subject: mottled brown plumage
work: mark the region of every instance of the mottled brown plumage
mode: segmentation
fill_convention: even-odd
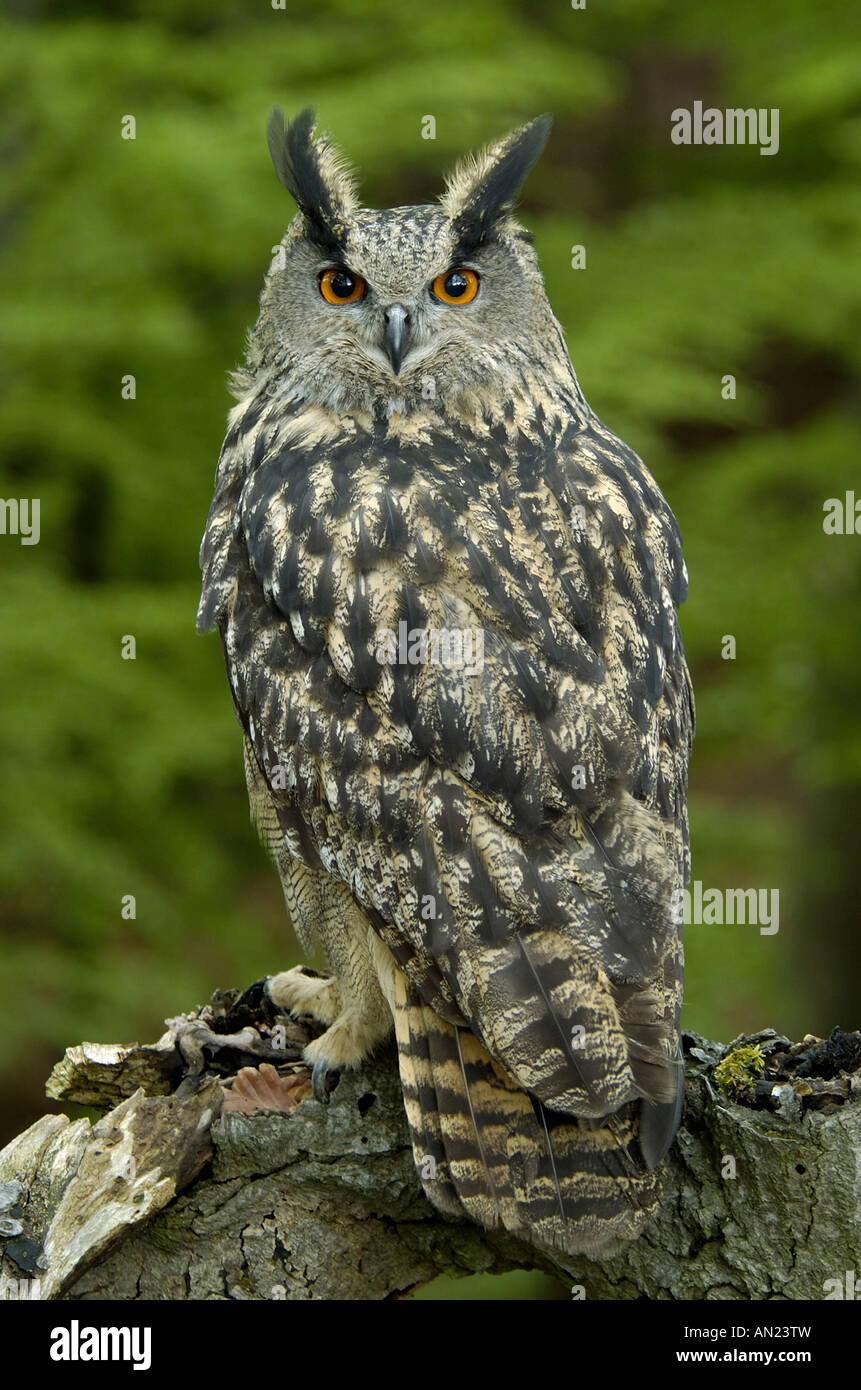
[[[328,1025],[305,1053],[316,1073],[356,1065],[395,1028],[417,1169],[436,1204],[570,1252],[609,1250],[640,1231],[656,1198],[655,1168],[675,1133],[681,1098],[678,1027],[683,953],[671,896],[688,875],[686,780],[694,706],[676,616],[687,581],[674,517],[642,462],[593,415],[579,388],[527,237],[511,216],[511,204],[550,127],[543,117],[459,169],[439,205],[374,212],[359,207],[351,178],[305,114],[287,128],[276,114],[269,131],[277,172],[300,206],[268,274],[221,457],[202,550],[201,628],[219,625],[244,743],[251,810],[279,868],[290,918],[306,950],[321,942],[333,971],[329,980],[292,970],[269,980],[273,999]],[[431,288],[437,277],[464,266],[477,273],[480,288],[472,303],[444,304]],[[360,299],[332,305],[321,296],[320,274],[340,266],[367,284]]]

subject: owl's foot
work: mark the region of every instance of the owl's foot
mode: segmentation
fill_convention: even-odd
[[[342,1067],[361,1060],[361,1054],[357,1054],[350,1025],[344,1018],[336,984],[331,978],[319,975],[303,966],[298,966],[269,978],[266,983],[266,996],[275,1006],[294,1015],[306,1015],[327,1026],[327,1030],[317,1042],[328,1041],[327,1048],[303,1053],[304,1060],[312,1067],[312,1089],[314,1097],[323,1104],[328,1104],[331,1094],[337,1086]]]
[[[313,1095],[326,1104],[341,1071],[356,1068],[392,1030],[391,1011],[373,976],[361,980],[362,989],[356,987],[356,982],[336,976],[323,976],[303,965],[267,978],[264,992],[270,1005],[292,1015],[309,1017],[326,1029],[303,1048],[302,1058],[312,1069]]]
[[[327,1026],[333,1024],[341,1011],[341,1007],[335,982],[329,977],[320,975],[301,965],[270,977],[266,980],[265,991],[268,998],[276,1007],[295,1015],[306,1015]]]

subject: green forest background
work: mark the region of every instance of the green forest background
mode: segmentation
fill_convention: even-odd
[[[217,638],[196,636],[197,554],[228,406],[226,372],[239,361],[266,265],[294,208],[274,177],[262,132],[273,101],[294,113],[308,102],[362,172],[365,200],[379,206],[432,200],[455,157],[546,109],[556,114],[549,147],[527,183],[522,206],[583,387],[596,412],[647,460],[681,523],[692,587],[681,618],[699,706],[690,795],[694,874],[705,886],[780,889],[780,932],[762,936],[754,925],[688,928],[685,1025],[722,1040],[769,1025],[796,1035],[861,1026],[857,871],[861,773],[858,536],[823,533],[823,502],[861,487],[858,464],[861,336],[861,23],[848,0],[701,6],[677,0],[588,0],[587,7],[508,0],[315,0],[275,9],[267,0],[151,0],[87,5],[13,0],[0,27],[4,95],[0,123],[0,495],[41,498],[41,543],[1,535],[0,706],[0,1143],[45,1111],[44,1077],[69,1043],[155,1039],[165,1017],[297,960],[277,881],[249,825],[239,742]],[[780,109],[780,152],[762,157],[756,147],[676,147],[669,139],[671,110],[694,104]],[[432,1287],[431,1297],[553,1297],[540,1279]],[[571,269],[571,246],[586,246],[586,269]],[[121,377],[136,376],[136,400],[121,399]],[[136,637],[137,660],[120,659],[124,635]],[[121,118],[135,116],[136,140],[121,139]],[[737,377],[736,400],[721,397],[724,375]],[[420,138],[425,115],[436,117],[436,140]],[[120,917],[125,894],[136,896],[136,919]],[[736,637],[736,660],[721,658],[724,635]]]

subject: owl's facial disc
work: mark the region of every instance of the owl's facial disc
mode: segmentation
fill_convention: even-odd
[[[271,338],[261,343],[288,396],[339,411],[432,412],[447,409],[466,391],[497,389],[503,396],[521,388],[528,353],[523,344],[557,341],[533,252],[523,238],[503,224],[486,244],[467,250],[456,239],[452,223],[439,208],[410,208],[355,212],[339,246],[323,247],[309,236],[303,216],[296,218],[271,269],[262,301],[262,322]]]
[[[463,267],[453,268],[435,276],[415,297],[407,295],[402,299],[382,303],[363,277],[345,265],[335,265],[323,269],[318,276],[319,293],[328,305],[337,307],[350,305],[357,306],[361,300],[371,299],[362,323],[367,347],[387,360],[394,375],[399,377],[406,354],[411,350],[414,360],[427,345],[427,313],[421,310],[418,301],[422,296],[441,306],[458,306],[471,303],[478,293],[479,277],[474,269]]]

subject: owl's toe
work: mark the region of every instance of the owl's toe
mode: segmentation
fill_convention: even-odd
[[[278,1008],[295,1015],[306,1015],[327,1026],[333,1023],[341,1011],[340,997],[334,980],[301,965],[267,978],[265,988],[267,999]]]
[[[312,1067],[312,1091],[314,1098],[323,1104],[328,1105],[332,1094],[336,1088],[340,1079],[340,1070],[331,1068],[326,1060],[319,1057]]]

